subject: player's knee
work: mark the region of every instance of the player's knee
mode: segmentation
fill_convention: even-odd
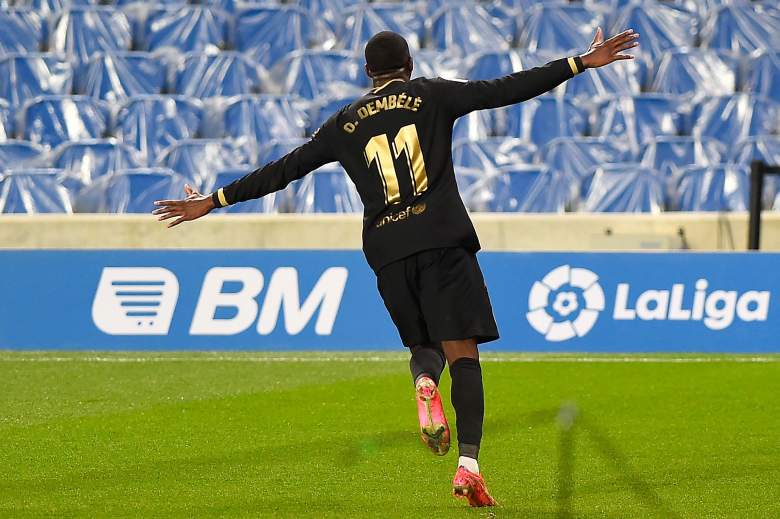
[[[472,339],[467,340],[451,341],[444,341],[442,345],[448,364],[452,365],[456,361],[461,358],[470,358],[478,360],[479,358],[479,354],[476,341]]]

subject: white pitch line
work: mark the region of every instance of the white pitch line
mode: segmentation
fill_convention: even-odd
[[[391,356],[361,356],[349,357],[345,356],[327,357],[287,356],[234,356],[218,355],[216,356],[180,356],[116,357],[108,356],[72,357],[44,356],[38,357],[0,357],[0,362],[66,363],[71,362],[94,363],[153,363],[176,362],[232,362],[263,363],[294,362],[306,363],[329,362],[355,363],[360,362],[395,362],[409,359],[407,355]],[[606,356],[504,356],[496,357],[489,354],[481,358],[481,362],[498,363],[656,363],[660,364],[675,363],[775,363],[780,362],[780,356],[740,356],[730,357],[726,356],[708,357],[652,357],[627,355],[614,357]]]

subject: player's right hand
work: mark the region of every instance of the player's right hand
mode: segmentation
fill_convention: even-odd
[[[158,208],[151,213],[157,215],[159,221],[177,218],[167,224],[169,228],[186,221],[191,221],[206,215],[215,207],[212,199],[210,195],[203,195],[192,188],[189,184],[185,184],[184,189],[186,198],[179,200],[160,200],[153,202]]]

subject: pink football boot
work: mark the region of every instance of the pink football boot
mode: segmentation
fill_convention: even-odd
[[[436,455],[443,456],[448,452],[450,445],[450,433],[447,421],[445,417],[440,394],[435,383],[430,377],[422,376],[416,383],[416,395],[421,435],[422,440]]]
[[[464,498],[468,500],[469,505],[473,507],[496,506],[497,502],[492,498],[487,489],[484,480],[480,474],[471,472],[462,466],[459,466],[453,480],[453,495],[459,498]]]

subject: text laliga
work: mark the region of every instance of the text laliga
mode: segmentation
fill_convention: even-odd
[[[691,320],[696,321],[701,320],[706,327],[713,330],[723,330],[733,323],[735,316],[744,321],[767,321],[770,301],[770,292],[750,290],[740,294],[736,291],[717,290],[707,293],[708,283],[707,279],[698,279],[695,285],[695,290],[690,308],[684,308],[685,284],[673,284],[671,290],[647,290],[639,294],[632,309],[630,303],[630,283],[621,283],[617,285],[613,318],[617,320],[678,320],[682,321]]]

